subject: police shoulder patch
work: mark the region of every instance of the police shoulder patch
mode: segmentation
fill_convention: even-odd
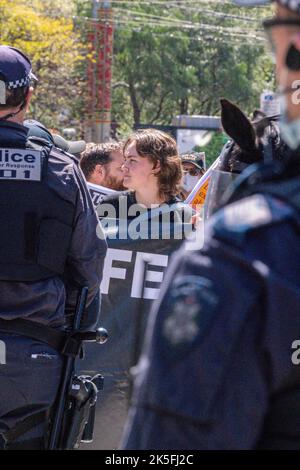
[[[174,280],[168,294],[163,303],[164,319],[162,326],[162,335],[165,346],[165,355],[170,356],[181,356],[193,346],[202,336],[214,313],[218,304],[218,297],[212,281],[209,279],[194,275],[178,275]]]
[[[40,151],[28,149],[0,148],[0,180],[21,181],[41,181],[41,174],[42,156]]]
[[[268,195],[256,194],[251,196],[230,204],[218,212],[211,220],[213,232],[217,238],[226,239],[236,242],[242,242],[247,233],[260,227],[267,226],[284,219],[291,215],[293,211],[288,205]]]

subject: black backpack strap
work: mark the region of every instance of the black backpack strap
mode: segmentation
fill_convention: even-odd
[[[27,138],[26,147],[29,148],[36,150],[41,150],[45,147],[51,148],[52,146],[52,145],[48,140],[41,137],[31,136],[30,136]]]
[[[27,417],[17,424],[12,428],[0,434],[0,449],[5,450],[13,449],[36,448],[42,448],[42,441],[45,440],[41,438],[29,440],[14,444],[14,441],[26,433],[26,432],[43,423],[47,424],[49,415],[48,411],[42,411],[31,415]]]
[[[75,358],[81,353],[82,345],[82,339],[78,338],[74,335],[25,319],[8,320],[0,319],[0,331],[11,334],[15,334],[29,337],[47,344],[57,351],[58,353]]]
[[[42,178],[47,174],[48,168],[48,161],[51,150],[53,146],[47,140],[40,137],[31,136],[27,138],[26,147],[31,149],[33,150],[37,150],[42,152]]]

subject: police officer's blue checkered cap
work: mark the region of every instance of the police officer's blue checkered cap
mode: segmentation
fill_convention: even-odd
[[[300,14],[300,0],[275,0],[278,3],[283,6],[295,12]],[[233,0],[233,2],[241,6],[249,6],[264,5],[270,3],[274,0]]]
[[[1,79],[5,82],[7,89],[14,89],[30,85],[31,79],[38,80],[32,72],[32,66],[30,61],[28,57],[19,50],[10,46],[0,45],[0,73],[3,78]]]

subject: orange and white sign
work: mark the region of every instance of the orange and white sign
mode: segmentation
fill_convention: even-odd
[[[215,161],[205,173],[199,180],[189,195],[184,202],[190,205],[195,208],[196,206],[203,205],[205,201],[206,196],[211,175],[212,175],[213,170],[215,170],[219,163],[219,156]]]

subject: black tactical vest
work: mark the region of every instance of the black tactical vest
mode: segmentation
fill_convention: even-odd
[[[0,179],[0,232],[1,236],[0,247],[0,281],[37,281],[63,274],[72,234],[75,212],[75,204],[60,198],[47,184],[48,159],[53,154],[67,165],[71,164],[71,159],[59,151],[46,146],[40,148],[42,160],[40,181],[9,179]],[[4,153],[2,153],[2,161],[4,158]]]

